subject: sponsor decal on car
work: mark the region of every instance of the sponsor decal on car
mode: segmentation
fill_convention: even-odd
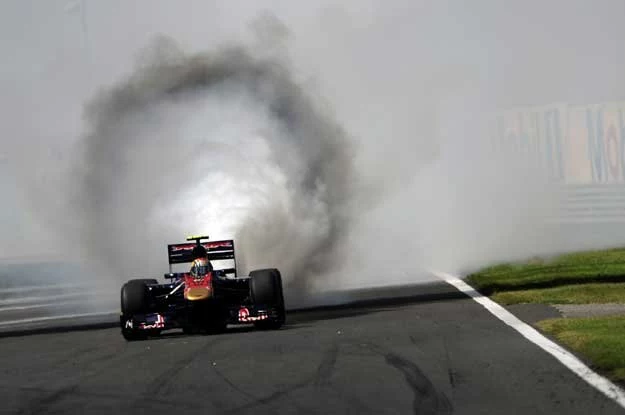
[[[250,316],[250,312],[248,308],[244,307],[241,307],[238,312],[238,321],[241,322],[252,322],[256,321],[265,320],[269,318],[269,317],[266,312],[263,311],[259,312],[259,316]]]
[[[160,329],[165,327],[165,321],[164,317],[160,314],[157,314],[156,320],[151,324],[141,323],[140,328],[143,329]]]
[[[233,248],[233,244],[232,241],[218,241],[214,242],[210,242],[202,243],[201,245],[208,250],[212,249],[223,248]],[[197,245],[194,243],[188,243],[186,244],[179,244],[170,246],[171,252],[192,251]]]

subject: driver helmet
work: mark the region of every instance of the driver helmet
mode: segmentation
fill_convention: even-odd
[[[190,272],[194,278],[201,278],[213,270],[211,263],[205,258],[198,258],[193,261]]]

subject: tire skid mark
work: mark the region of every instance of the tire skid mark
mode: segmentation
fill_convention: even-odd
[[[219,339],[211,338],[206,341],[201,343],[200,346],[186,353],[182,358],[175,362],[170,363],[170,368],[166,370],[156,377],[153,381],[149,383],[146,389],[142,394],[131,401],[124,409],[123,413],[136,413],[148,402],[153,403],[155,396],[163,396],[166,392],[166,388],[173,382],[176,375],[189,366],[196,358],[200,357],[200,353],[209,349],[219,343]],[[186,409],[197,409],[196,407],[190,406]]]
[[[77,361],[79,357],[83,358],[80,362],[82,366],[97,363],[102,361],[106,361],[118,355],[118,350],[103,351],[102,349],[95,345],[72,350],[71,355],[61,359],[56,364],[57,367],[73,363]]]
[[[26,408],[20,409],[19,414],[37,414],[46,413],[49,406],[54,404],[63,399],[63,398],[76,392],[79,386],[77,384],[73,384],[56,390],[43,396],[40,398],[29,402]]]
[[[455,375],[454,371],[450,368],[448,368],[448,376],[450,385],[454,388],[456,387],[456,382]]]
[[[334,344],[324,355],[324,357],[322,361],[318,367],[314,383],[316,387],[321,387],[325,386],[329,384],[329,379],[334,369],[336,362],[338,356],[339,348],[338,344]]]
[[[260,406],[269,404],[273,401],[288,395],[293,392],[307,386],[311,383],[311,379],[306,380],[292,385],[284,389],[275,392],[265,397],[258,398],[258,397],[248,392],[237,386],[232,382],[222,373],[215,370],[224,381],[236,391],[251,400],[249,403],[232,409],[224,413],[237,413]],[[311,413],[307,408],[301,406],[294,402],[291,404],[299,410],[304,412]]]
[[[197,348],[187,353],[184,357],[177,361],[171,363],[171,367],[156,377],[148,386],[144,395],[149,397],[161,395],[161,394],[165,393],[165,389],[172,381],[175,376],[191,364],[194,360],[200,356],[200,353],[209,349],[216,345],[219,341],[216,339],[210,339],[210,341],[203,343]]]
[[[314,379],[311,378],[292,385],[284,389],[275,392],[265,397],[259,398],[254,395],[235,386],[228,379],[227,384],[231,385],[235,389],[247,397],[253,399],[253,401],[245,405],[234,408],[226,413],[236,413],[257,407],[257,406],[268,405],[273,401],[281,398],[310,385]],[[301,406],[294,402],[290,403],[301,411],[307,413],[317,413]],[[221,375],[225,381],[225,377],[222,373]]]
[[[26,392],[40,394],[45,394],[47,396],[37,401],[38,406],[44,405],[45,406],[52,405],[70,394],[78,398],[87,398],[91,401],[95,399],[99,399],[121,403],[130,400],[136,396],[132,393],[121,393],[103,392],[87,391],[81,390],[80,386],[76,385],[73,385],[51,392],[47,389],[39,387],[21,387],[15,388],[7,386],[0,386],[0,389],[5,389],[14,392]],[[188,403],[156,398],[151,398],[149,402],[166,406],[170,406],[174,409],[185,409],[192,410],[201,409],[197,406]],[[50,412],[40,408],[35,411],[31,405],[28,409],[22,409],[17,412],[21,414],[38,413]]]
[[[443,344],[445,352],[445,357],[447,366],[447,370],[449,382],[453,392],[456,387],[457,380],[456,378],[456,374],[452,366],[451,357],[449,350],[447,338],[443,336]]]
[[[449,414],[453,412],[452,406],[446,396],[436,390],[431,382],[414,363],[395,354],[389,353],[385,357],[387,363],[402,372],[408,384],[412,389],[415,395],[413,403],[414,414]]]
[[[213,367],[213,370],[218,377],[224,382],[232,389],[247,398],[254,402],[258,401],[257,397],[245,390],[241,388],[233,382],[216,367]]]
[[[413,408],[415,414],[423,415],[434,414],[449,414],[453,413],[453,406],[445,394],[437,390],[429,379],[415,363],[401,356],[374,344],[367,345],[371,350],[384,357],[387,364],[401,372],[403,374],[408,385],[414,393]]]
[[[418,344],[418,342],[415,336],[411,335],[410,334],[409,338],[411,342],[416,348],[420,350],[420,348]]]
[[[328,385],[328,379],[332,374],[338,356],[339,350],[338,344],[334,344],[325,354],[317,369],[315,375],[301,382],[292,385],[284,389],[275,392],[265,397],[259,398],[246,391],[243,390],[230,381],[226,376],[215,368],[215,372],[229,385],[234,389],[249,398],[254,400],[248,404],[235,408],[227,413],[233,413],[243,411],[262,405],[267,405],[273,401],[290,394],[297,390],[313,385],[316,387],[322,387]],[[300,410],[309,413],[317,413],[293,402],[291,403]]]
[[[458,377],[455,371],[452,366],[451,357],[449,350],[448,343],[448,339],[445,333],[441,326],[438,322],[434,321],[433,326],[437,328],[439,332],[442,339],[445,361],[447,367],[446,369],[449,383],[451,387],[451,391],[453,395],[453,393],[458,381]],[[416,345],[414,337],[410,336],[412,343]],[[458,329],[458,326],[454,324],[454,328]]]
[[[83,393],[79,393],[80,387],[86,379],[91,378],[96,376],[107,368],[103,367],[90,374],[83,376],[64,387],[57,389],[51,391],[47,389],[35,387],[27,388],[21,388],[18,390],[29,391],[35,391],[44,395],[39,398],[32,400],[27,403],[25,408],[20,409],[17,413],[24,414],[46,413],[47,407],[55,404],[65,398],[74,394],[83,395]],[[112,352],[106,353],[105,356],[112,356],[111,362],[124,359],[117,354],[117,349]],[[79,350],[81,353],[85,353],[92,348],[86,347]],[[103,360],[104,359],[94,359],[89,363],[92,363]],[[64,365],[71,359],[60,360]],[[141,353],[141,351],[132,354],[133,357]]]

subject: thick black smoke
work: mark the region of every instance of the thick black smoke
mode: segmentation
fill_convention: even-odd
[[[82,165],[73,173],[75,182],[74,209],[79,218],[81,240],[87,256],[109,266],[110,272],[121,277],[164,271],[166,244],[182,240],[186,231],[212,233],[221,223],[206,224],[201,212],[217,214],[220,222],[229,222],[228,233],[219,237],[236,237],[240,264],[245,272],[258,267],[274,266],[281,269],[289,287],[304,288],[309,277],[317,278],[336,265],[340,254],[339,244],[350,222],[345,208],[350,196],[352,148],[343,131],[330,114],[298,85],[284,60],[256,55],[244,47],[232,47],[209,53],[187,55],[168,40],[161,38],[145,51],[141,62],[127,79],[100,93],[87,107],[86,117],[90,130],[84,142]],[[164,210],[171,206],[178,220],[154,220],[154,215],[169,216]],[[241,193],[245,201],[224,197],[228,192]],[[188,123],[194,123],[193,133],[188,133]]]

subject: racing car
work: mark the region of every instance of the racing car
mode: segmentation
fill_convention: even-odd
[[[190,236],[185,243],[167,245],[169,265],[169,272],[164,275],[167,283],[160,283],[155,279],[131,279],[121,287],[121,306],[120,323],[122,336],[128,341],[141,340],[151,336],[158,336],[163,330],[181,329],[188,334],[202,332],[216,333],[226,330],[228,324],[252,324],[259,329],[279,329],[285,322],[285,306],[280,272],[276,268],[253,270],[246,276],[239,276],[237,272],[234,240],[208,241],[208,236]],[[172,265],[192,263],[189,272],[172,272]],[[230,262],[233,266],[229,268],[215,269],[212,262]]]

